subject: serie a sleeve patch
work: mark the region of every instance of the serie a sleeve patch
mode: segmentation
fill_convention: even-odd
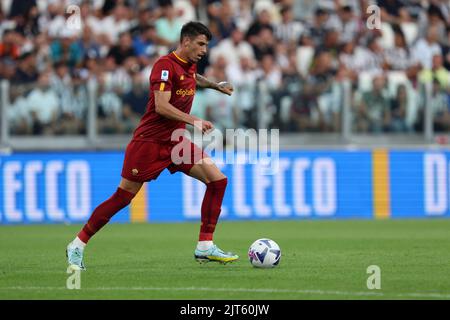
[[[167,70],[162,70],[161,73],[161,80],[166,81],[169,79],[169,71]]]

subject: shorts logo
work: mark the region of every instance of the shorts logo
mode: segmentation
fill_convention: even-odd
[[[132,168],[132,175],[136,176],[139,172],[138,169],[134,168],[133,170]]]
[[[179,89],[176,91],[176,95],[181,95],[183,97],[187,96],[191,96],[195,94],[195,90],[193,89]]]
[[[169,75],[169,71],[167,70],[162,70],[161,75],[161,80],[166,81],[168,80]]]
[[[184,80],[184,75],[181,75],[180,78],[181,81]]]

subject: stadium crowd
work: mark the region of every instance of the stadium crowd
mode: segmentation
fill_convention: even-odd
[[[27,135],[85,134],[87,110],[94,91],[99,133],[131,133],[145,110],[152,64],[161,55],[167,54],[177,46],[182,25],[189,20],[203,21],[213,33],[208,56],[199,63],[199,72],[217,81],[228,80],[235,86],[235,93],[231,98],[212,90],[198,90],[192,112],[214,122],[217,128],[279,128],[285,132],[335,132],[340,130],[343,102],[350,102],[353,132],[421,132],[424,126],[425,87],[430,88],[428,102],[434,113],[434,131],[448,131],[450,127],[450,3],[442,0],[320,0],[90,0],[3,0],[0,9],[0,77],[10,82],[8,116],[12,134]],[[367,10],[369,5],[378,5],[381,20],[376,22],[376,11]],[[346,92],[343,83],[351,83]]]

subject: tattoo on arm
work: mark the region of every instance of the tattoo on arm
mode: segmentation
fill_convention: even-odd
[[[196,83],[198,87],[205,88],[218,89],[218,84],[197,73],[196,76]]]

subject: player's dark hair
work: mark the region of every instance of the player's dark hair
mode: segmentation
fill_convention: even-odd
[[[180,42],[182,41],[184,37],[187,37],[194,38],[200,35],[205,35],[208,41],[210,41],[212,37],[212,35],[209,29],[203,24],[199,22],[196,22],[192,21],[183,25],[180,35]]]

